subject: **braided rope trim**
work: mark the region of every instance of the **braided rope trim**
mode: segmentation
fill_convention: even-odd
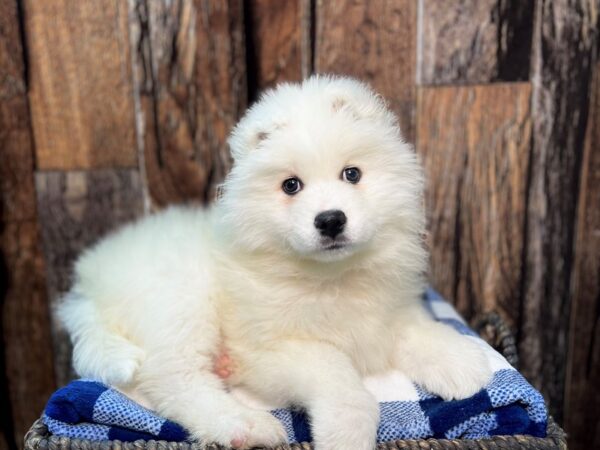
[[[567,450],[566,436],[564,432],[551,418],[547,430],[547,438],[541,438],[521,435],[509,436],[496,436],[486,439],[473,440],[447,439],[399,440],[377,444],[377,450],[503,450],[511,449],[534,450]],[[25,437],[25,450],[231,450],[230,448],[214,444],[203,444],[182,442],[150,441],[139,440],[134,442],[108,441],[91,441],[80,439],[73,439],[50,435],[47,428],[40,418],[33,425]],[[315,450],[310,443],[299,443],[282,445],[268,450]]]
[[[489,312],[477,316],[472,322],[473,329],[481,335],[498,351],[501,353],[512,366],[518,369],[518,364],[519,360],[515,337],[508,326],[500,316],[495,312]]]

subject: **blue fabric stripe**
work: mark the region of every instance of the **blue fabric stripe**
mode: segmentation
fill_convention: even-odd
[[[434,437],[445,437],[445,432],[474,416],[491,410],[491,404],[487,391],[483,390],[470,398],[462,400],[457,400],[445,402],[439,398],[424,400],[420,402],[422,408],[425,414],[429,419]]]
[[[139,440],[155,440],[158,438],[151,434],[127,429],[118,427],[110,427],[108,434],[108,440],[118,440],[124,442],[133,442]]]
[[[441,319],[436,319],[441,323],[449,325],[460,333],[464,335],[468,335],[478,337],[478,335],[470,328],[459,320],[452,318],[445,318]]]
[[[188,439],[189,435],[185,429],[180,425],[169,420],[165,420],[158,435],[158,440],[179,441],[184,441]]]
[[[311,442],[312,438],[308,421],[306,415],[304,411],[292,409],[291,411],[292,425],[297,442]]]
[[[98,382],[81,380],[77,380],[70,383],[69,385],[58,390],[51,396],[45,410],[46,415],[53,419],[72,424],[84,422],[93,422],[93,416],[94,406],[98,398],[103,393],[109,388]]]
[[[497,427],[489,432],[498,435],[507,434],[525,433],[528,429],[530,427],[531,421],[526,411],[519,405],[515,404],[497,408],[494,410],[496,417]]]
[[[429,286],[430,287],[427,287],[424,294],[424,298],[429,302],[440,301],[440,302],[444,302],[445,301],[441,295],[436,290]]]
[[[521,434],[531,435],[537,437],[546,437],[547,433],[547,421],[539,422],[531,421],[529,427]],[[513,434],[515,433],[510,433]]]

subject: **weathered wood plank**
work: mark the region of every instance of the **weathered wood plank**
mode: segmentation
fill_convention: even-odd
[[[596,64],[588,119],[584,153],[582,161],[575,250],[572,280],[572,302],[570,323],[565,405],[565,427],[569,435],[569,447],[577,450],[600,448],[600,367],[600,324],[598,314],[600,310],[600,70],[600,64]]]
[[[573,258],[573,243],[579,180],[587,115],[593,49],[597,43],[598,10],[596,0],[541,0],[536,3],[536,19],[533,50],[533,149],[527,212],[525,265],[519,335],[519,350],[522,362],[521,369],[525,376],[541,389],[549,404],[551,411],[561,424],[563,418],[562,414],[567,360],[567,340],[570,299],[569,285]]]
[[[246,107],[246,82],[243,31],[243,5],[241,0],[231,0],[219,2],[198,0],[194,2],[174,1],[134,2],[133,17],[135,46],[139,49],[134,56],[137,91],[144,120],[143,150],[149,190],[153,201],[158,205],[189,200],[207,202],[214,197],[216,183],[222,181],[232,163],[226,143],[228,133]]]
[[[421,85],[472,84],[496,81],[524,81],[529,79],[530,58],[533,21],[534,1],[530,0],[449,0],[444,1],[428,0],[419,0],[419,34],[417,80]]]
[[[257,94],[279,82],[286,81],[299,81],[308,76],[312,70],[311,65],[312,61],[310,35],[310,0],[248,0],[245,4],[248,29],[246,37],[247,41],[249,90],[252,100],[256,99]]]
[[[0,161],[0,222],[31,219],[35,217],[35,195],[32,182],[33,156],[29,113],[26,93],[25,72],[16,3],[14,0],[0,0]]]
[[[428,212],[429,240],[431,251],[431,276],[433,284],[446,296],[454,300],[462,313],[469,317],[476,313],[496,309],[514,325],[518,322],[518,298],[521,282],[521,264],[527,190],[527,175],[530,153],[531,124],[530,101],[531,87],[526,83],[481,86],[420,88],[418,92],[417,149],[423,159],[427,179],[426,204]]]
[[[34,164],[34,160],[29,111],[26,94],[22,92],[0,98],[0,203],[0,222],[34,219],[36,214],[35,209],[35,195],[32,175]],[[0,79],[3,75],[2,70],[2,57],[0,54]],[[0,82],[0,87],[4,83]]]
[[[417,8],[414,0],[400,0],[392,2],[381,0],[362,2],[352,0],[318,1],[316,7],[315,71],[319,73],[334,73],[351,75],[368,82],[389,101],[389,105],[398,115],[401,128],[408,141],[414,142],[416,29]]]
[[[121,223],[130,221],[143,213],[143,200],[140,177],[136,170],[122,169],[106,169],[93,171],[51,172],[37,172],[35,178],[38,204],[46,263],[49,295],[54,306],[62,295],[70,288],[72,263],[81,251]],[[55,360],[55,369],[59,385],[66,383],[72,375],[70,361],[70,345],[68,337],[57,321],[52,320]]]
[[[35,220],[11,222],[4,224],[0,234],[1,259],[6,271],[7,289],[3,299],[3,311],[4,355],[6,359],[6,374],[14,433],[14,439],[17,446],[22,449],[22,438],[31,425],[40,415],[48,398],[55,388],[51,339],[49,328],[49,317],[44,272],[44,263],[39,242],[38,224]]]
[[[30,119],[27,101],[25,72],[18,17],[17,2],[13,0],[0,0],[0,306],[0,333],[3,343],[0,353],[0,397],[0,448],[22,448],[22,436],[31,424],[39,415],[47,398],[55,387],[52,365],[52,351],[48,319],[48,308],[44,280],[44,270],[38,235],[33,177],[34,161]]]
[[[135,167],[137,163],[135,144],[134,112],[131,79],[131,63],[127,30],[127,2],[105,0],[86,2],[68,0],[48,1],[24,0],[25,28],[28,48],[30,81],[30,101],[38,167],[44,170],[113,167]]]

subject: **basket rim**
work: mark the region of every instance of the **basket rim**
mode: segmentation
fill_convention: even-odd
[[[567,450],[566,433],[549,417],[546,437],[542,438],[525,435],[502,435],[481,439],[437,439],[433,438],[397,440],[377,444],[377,450],[433,450],[450,449],[455,450],[466,449],[473,450],[480,449],[484,450],[495,449],[527,449],[544,450],[548,449]],[[132,442],[124,442],[116,440],[96,441],[56,436],[50,434],[47,427],[40,418],[32,426],[25,437],[25,450],[32,450],[234,450],[217,444],[208,444],[185,442],[174,442],[154,440],[139,440]],[[285,444],[267,450],[314,450],[312,443],[301,443]]]

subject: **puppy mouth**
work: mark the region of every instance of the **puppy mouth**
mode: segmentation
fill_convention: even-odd
[[[328,252],[331,252],[349,247],[350,243],[347,239],[340,239],[336,240],[329,240],[322,242],[321,246],[321,250]]]
[[[323,249],[326,251],[332,251],[344,248],[346,247],[346,244],[339,243],[335,243],[324,247]]]

